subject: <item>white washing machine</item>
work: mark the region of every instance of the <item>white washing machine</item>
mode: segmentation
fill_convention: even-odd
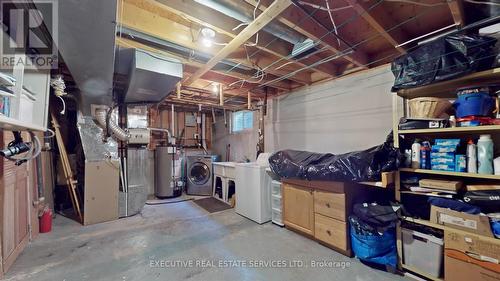
[[[212,155],[195,155],[191,156],[186,156],[186,170],[187,186],[186,193],[190,195],[212,195]]]
[[[270,221],[272,216],[271,201],[270,179],[265,170],[269,165],[268,161],[269,153],[261,153],[256,162],[246,163],[237,163],[235,166],[236,177],[235,178],[235,193],[236,199],[235,212],[248,218],[260,224]]]

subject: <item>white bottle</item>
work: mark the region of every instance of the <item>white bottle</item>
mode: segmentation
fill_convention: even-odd
[[[477,173],[477,149],[472,139],[471,138],[468,142],[467,149],[467,169],[468,173]]]
[[[500,175],[500,157],[496,157],[498,158],[495,158],[493,162],[494,162],[494,174],[496,175]]]
[[[455,115],[454,117],[453,115],[449,117],[450,128],[451,127],[456,127],[456,120]]]
[[[416,169],[420,168],[420,156],[421,145],[418,141],[418,139],[415,139],[414,143],[412,144],[411,151],[412,149],[411,166],[412,168]]]
[[[477,143],[478,165],[478,174],[493,174],[493,142],[490,135],[481,135]]]

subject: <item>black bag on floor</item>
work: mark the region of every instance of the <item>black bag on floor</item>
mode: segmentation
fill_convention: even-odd
[[[388,229],[395,227],[398,220],[398,216],[394,208],[390,205],[381,205],[374,203],[358,203],[353,206],[353,212],[359,219],[361,221],[369,225],[375,229],[379,232],[383,233]]]
[[[392,91],[421,86],[440,81],[448,80],[474,72],[480,71],[491,68],[495,59],[495,53],[493,48],[497,40],[491,37],[475,35],[449,35],[422,45],[405,55],[399,57],[394,60],[391,66],[392,71],[395,77],[395,81]]]

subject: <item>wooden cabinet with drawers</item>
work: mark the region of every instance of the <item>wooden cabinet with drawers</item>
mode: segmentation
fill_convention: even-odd
[[[352,256],[350,244],[348,217],[352,208],[353,198],[359,195],[360,186],[353,183],[335,182],[294,180],[288,179],[283,181],[282,189],[283,199],[283,218],[285,226],[289,229],[302,233],[335,250],[347,256]]]

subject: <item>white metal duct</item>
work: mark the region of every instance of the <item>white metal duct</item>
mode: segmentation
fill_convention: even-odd
[[[115,73],[124,74],[128,76],[128,83],[124,99],[125,103],[159,102],[165,98],[171,91],[175,89],[176,85],[183,77],[183,69],[182,62],[176,59],[151,53],[143,50],[135,49],[125,49],[120,50],[116,58]]]

